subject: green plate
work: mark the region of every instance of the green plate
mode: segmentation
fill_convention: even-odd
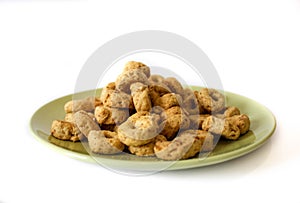
[[[36,138],[47,146],[61,153],[71,157],[77,159],[87,162],[99,163],[104,166],[129,170],[149,171],[158,170],[164,168],[164,170],[175,170],[199,167],[215,164],[230,160],[241,156],[251,152],[264,144],[272,135],[276,127],[276,121],[272,113],[264,106],[246,97],[236,94],[228,92],[225,92],[228,106],[237,106],[241,111],[243,113],[248,115],[251,122],[250,131],[246,134],[242,136],[236,141],[230,141],[220,140],[215,148],[207,157],[201,158],[198,157],[186,160],[171,162],[159,160],[153,157],[139,157],[127,154],[115,155],[96,155],[90,156],[80,142],[73,143],[73,142],[59,140],[51,136],[49,136],[51,124],[54,119],[63,119],[65,114],[63,108],[65,103],[74,97],[79,98],[83,98],[87,96],[94,95],[96,91],[86,91],[81,93],[71,94],[54,100],[46,104],[37,110],[32,117],[30,123],[30,127],[35,138]],[[97,90],[96,95],[99,95],[101,90]]]

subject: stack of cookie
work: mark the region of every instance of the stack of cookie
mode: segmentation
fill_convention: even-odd
[[[175,160],[193,157],[200,152],[212,151],[214,144],[214,137],[219,136],[232,140],[238,139],[240,135],[249,131],[250,121],[247,115],[241,115],[237,107],[225,107],[225,98],[220,92],[213,89],[204,88],[198,91],[193,91],[188,87],[184,88],[178,80],[172,77],[166,78],[160,75],[151,75],[149,67],[140,62],[130,61],[125,66],[122,73],[117,77],[116,81],[108,84],[103,89],[99,98],[89,98],[71,101],[65,105],[66,117],[64,121],[58,120],[53,121],[50,133],[58,139],[76,141],[86,139],[92,152],[103,154],[116,154],[124,151],[139,156],[155,156],[164,160]]]

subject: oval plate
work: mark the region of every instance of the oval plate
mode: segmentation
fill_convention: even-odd
[[[96,155],[90,156],[80,142],[75,143],[67,141],[62,141],[50,136],[50,130],[52,121],[56,119],[63,119],[65,114],[63,108],[65,103],[74,97],[83,98],[87,96],[94,95],[95,90],[68,95],[54,100],[46,104],[37,110],[33,115],[30,121],[30,127],[35,138],[36,138],[47,146],[61,153],[71,157],[77,159],[87,162],[100,163],[109,163],[110,166],[122,169],[147,171],[159,169],[165,165],[170,166],[163,170],[175,170],[192,168],[206,166],[230,160],[241,156],[251,152],[261,146],[271,137],[275,130],[276,126],[276,121],[274,116],[267,108],[253,100],[243,96],[229,92],[225,92],[227,100],[227,106],[235,106],[239,108],[241,112],[249,116],[251,123],[250,130],[247,134],[243,135],[236,141],[230,141],[220,140],[215,148],[206,158],[200,159],[198,157],[190,159],[178,161],[168,165],[167,161],[159,160],[153,157],[139,157],[131,155]],[[95,93],[99,96],[100,89]]]

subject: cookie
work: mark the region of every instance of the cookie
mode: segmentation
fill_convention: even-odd
[[[100,130],[100,128],[98,124],[89,116],[87,112],[80,110],[74,114],[74,122],[79,129],[82,134],[87,137],[90,131],[93,130]]]
[[[95,108],[95,112],[94,113],[96,121],[101,125],[118,125],[126,121],[129,116],[129,112],[128,109],[121,109],[109,107],[101,105]]]
[[[79,132],[74,124],[70,122],[59,120],[55,120],[52,122],[51,129],[51,135],[61,140],[65,140],[78,141],[79,139],[78,135],[81,133]]]
[[[124,149],[124,144],[120,142],[120,141],[117,137],[116,133],[114,132],[102,130],[103,131],[97,130],[99,131],[93,130],[91,130],[88,135],[88,144],[90,148],[93,153],[102,154],[114,154],[122,152]]]
[[[218,135],[220,135],[224,138],[231,140],[237,140],[239,137],[241,133],[239,128],[235,122],[233,121],[236,121],[231,119],[225,118],[225,119],[214,117],[216,116],[209,116],[204,120],[202,125],[202,129]]]
[[[142,70],[138,69],[133,69],[122,73],[122,74],[118,76],[115,83],[116,85],[116,89],[122,92],[124,92],[130,94],[130,85],[134,83],[138,82],[142,83],[146,85],[149,85],[149,82],[147,77]]]
[[[155,106],[159,106],[165,109],[168,109],[175,106],[181,106],[182,104],[182,98],[179,94],[171,93],[167,93],[160,97],[159,97],[153,101],[153,102]]]
[[[101,98],[104,106],[115,108],[132,109],[134,108],[132,98],[130,95],[125,93],[118,90],[114,90],[108,89],[101,93]]]
[[[164,135],[168,140],[173,139],[177,134],[177,133],[179,130],[188,129],[190,125],[190,121],[183,109],[182,109],[178,106],[174,106],[164,111],[164,112],[162,115],[162,116],[164,120],[164,127],[160,134]]]
[[[131,84],[130,88],[131,92],[131,97],[132,95],[134,107],[137,112],[142,111],[150,111],[152,107],[152,106],[149,89],[148,90],[148,86],[138,82],[139,83],[135,83]]]
[[[176,160],[187,159],[193,157],[198,153],[200,152],[205,142],[205,147],[206,149],[210,149],[211,147],[207,145],[212,145],[213,141],[213,136],[209,133],[201,131],[200,132],[196,131],[185,131],[171,141],[160,141],[155,143],[154,150],[156,156],[161,159],[166,160]]]
[[[137,112],[137,113],[131,116],[123,123],[119,126],[118,127],[118,134],[120,141],[129,146],[138,146],[146,144],[152,141],[158,134],[161,128],[160,117],[156,114],[152,114],[148,112]]]
[[[184,94],[184,90],[181,84],[176,78],[172,77],[167,77],[169,78],[165,78],[163,82],[165,84],[170,88],[172,92],[183,96]]]
[[[196,91],[196,96],[200,105],[205,111],[206,113],[215,114],[225,109],[225,97],[218,91],[214,89],[204,88],[197,92]]]
[[[131,70],[139,69],[140,70],[147,76],[148,79],[150,76],[150,68],[144,64],[140,62],[132,61],[130,61],[126,63],[123,71],[124,72]]]

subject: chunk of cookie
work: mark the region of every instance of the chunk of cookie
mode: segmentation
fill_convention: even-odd
[[[151,142],[147,144],[139,146],[129,146],[128,149],[130,153],[138,156],[154,156],[154,148],[155,142],[153,142],[155,141]]]
[[[128,109],[121,109],[104,106],[103,105],[95,108],[95,110],[94,114],[97,122],[101,125],[113,125],[117,124],[118,125],[126,121],[129,116],[129,112]]]
[[[241,134],[244,134],[249,131],[250,127],[250,120],[248,116],[244,114],[240,114],[242,115],[235,115],[228,118],[229,121],[230,119],[230,122],[234,123],[239,129]]]
[[[61,140],[69,140],[74,141],[74,142],[79,140],[79,138],[78,136],[80,133],[74,124],[70,122],[59,120],[55,120],[52,122],[51,129],[51,135]]]
[[[196,129],[202,130],[202,125],[204,121],[207,117],[212,116],[209,114],[197,114],[195,115],[189,115],[188,117],[190,121],[190,124],[189,129],[191,129],[198,130]]]
[[[162,116],[164,120],[165,124],[163,129],[161,133],[160,134],[164,135],[168,140],[173,139],[176,135],[179,130],[188,129],[190,125],[190,121],[183,109],[178,106],[174,106],[164,111],[163,115]]]
[[[150,111],[152,107],[152,106],[149,89],[148,90],[148,86],[138,82],[139,83],[135,83],[131,84],[130,88],[131,92],[131,95],[133,99],[133,103],[136,111],[138,112],[143,111]]]
[[[205,111],[206,112],[211,114],[215,114],[225,109],[225,98],[223,94],[222,94],[218,91],[214,89],[204,88],[202,88],[198,93],[198,95],[196,91],[196,96],[200,105]]]
[[[165,160],[174,160],[187,159],[193,157],[202,150],[202,146],[206,150],[208,150],[212,148],[213,141],[213,137],[210,133],[202,131],[194,131],[188,130],[190,131],[185,131],[171,141],[162,141],[156,142],[156,143],[154,147],[155,155],[159,158]]]
[[[140,70],[149,78],[150,76],[150,68],[144,64],[140,62],[132,61],[130,61],[126,63],[123,71],[124,72],[131,70],[139,69]]]
[[[156,114],[151,114],[148,112],[137,112],[137,113],[131,116],[123,123],[119,126],[117,132],[118,132],[118,136],[121,142],[122,142],[128,146],[138,146],[146,144],[154,140],[155,138],[158,134],[161,128],[160,117]]]
[[[184,90],[181,84],[176,78],[172,77],[167,77],[169,78],[165,78],[163,82],[170,88],[172,92],[183,96],[184,94]]]
[[[138,82],[142,83],[146,85],[149,85],[149,82],[147,77],[142,70],[138,69],[132,69],[134,70],[129,70],[125,72],[118,76],[115,83],[116,85],[116,89],[122,92],[124,92],[130,94],[130,85],[134,83]]]
[[[149,88],[150,97],[153,104],[156,100],[157,99],[162,96],[168,93],[171,93],[171,90],[163,83],[150,83]]]
[[[182,106],[188,113],[193,115],[200,114],[198,101],[195,95],[193,90],[189,88],[185,88],[184,90],[184,94],[183,99]]]
[[[155,155],[154,150],[155,143],[158,141],[166,141],[166,139],[163,135],[160,135],[156,136],[155,140],[147,144],[139,146],[129,146],[128,149],[130,152],[131,153],[138,156],[153,156]]]
[[[236,123],[234,121],[227,118],[223,119],[218,118],[214,116],[209,116],[204,120],[202,125],[202,129],[210,132],[216,134],[220,135],[224,138],[231,140],[237,140],[239,137],[241,133],[240,134],[240,130]]]
[[[104,106],[115,108],[133,109],[134,108],[132,98],[130,95],[123,92],[116,90],[112,90],[108,89],[101,93],[101,98]]]
[[[240,111],[237,107],[231,106],[227,107],[226,107],[225,111],[221,114],[216,114],[215,116],[219,118],[228,118],[236,115],[240,115]]]
[[[155,106],[159,106],[165,109],[168,109],[174,106],[181,106],[182,104],[182,98],[179,94],[171,93],[167,93],[160,97],[159,97],[153,101],[153,102]]]
[[[100,128],[98,124],[89,116],[87,112],[80,110],[74,114],[74,122],[79,129],[82,134],[87,137],[90,131],[93,130],[100,130]]]
[[[109,98],[109,93],[110,95],[112,91],[113,93],[113,90],[116,90],[115,82],[110,82],[112,83],[108,83],[104,88],[103,87],[100,95],[100,100],[103,101],[107,99],[108,96]]]
[[[152,74],[149,78],[149,82],[151,83],[162,84],[164,80],[164,77],[160,75],[156,74]]]
[[[122,152],[124,149],[124,144],[119,141],[115,132],[107,131],[104,130],[100,131],[93,130],[89,132],[88,137],[88,143],[90,148],[92,152],[99,154],[114,154]]]

